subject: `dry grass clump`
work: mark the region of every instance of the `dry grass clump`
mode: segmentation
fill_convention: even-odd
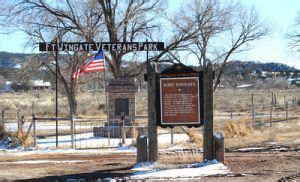
[[[10,148],[14,148],[20,146],[27,148],[33,145],[33,138],[25,133],[23,130],[21,130],[17,132],[13,131],[14,132],[8,131],[6,131],[5,127],[2,125],[0,125],[0,139],[4,141],[8,146]]]
[[[4,139],[6,136],[6,130],[4,126],[2,125],[0,125],[0,140]]]
[[[249,126],[247,127],[245,122],[244,121],[237,123],[239,122],[235,122],[229,121],[230,122],[226,122],[225,126],[226,134],[225,136],[229,138],[238,137],[242,137],[246,136],[250,134],[252,130],[251,126]]]
[[[299,145],[300,143],[300,124],[299,120],[294,120],[296,121],[289,121],[289,123],[277,123],[272,125],[274,126],[270,127],[264,127],[263,131],[259,128],[251,129],[251,133],[248,135],[244,137],[239,137],[229,138],[229,137],[225,139],[225,146],[228,147],[241,147],[258,146],[263,144],[267,142],[275,142],[281,144],[294,145],[292,144]]]
[[[138,131],[137,128],[132,128],[131,132],[132,136],[132,144],[130,145],[135,146],[136,146],[137,139],[138,135]]]
[[[18,131],[20,132],[7,132],[6,134],[6,138],[10,137],[11,139],[11,144],[9,144],[10,149],[11,148],[14,148],[20,146],[25,147],[23,148],[27,148],[33,145],[33,138],[31,136],[27,135],[22,131]],[[5,141],[5,138],[4,139]]]
[[[31,136],[27,135],[22,131],[17,133],[17,139],[20,141],[18,141],[21,146],[25,148],[27,148],[33,145],[33,138]]]
[[[203,141],[203,137],[197,129],[193,128],[189,129],[188,130],[187,135],[189,136],[190,140],[191,143],[195,143],[197,145],[202,145]]]

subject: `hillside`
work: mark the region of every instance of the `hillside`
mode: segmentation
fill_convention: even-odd
[[[261,71],[272,72],[290,72],[299,71],[299,70],[293,67],[287,66],[286,64],[280,63],[268,62],[270,63],[253,62],[253,61],[251,62],[244,62],[247,67],[255,67],[257,68]]]
[[[247,70],[253,72],[255,71],[258,72],[264,71],[269,72],[289,72],[300,71],[294,68],[281,63],[277,63],[271,62],[267,63],[263,63],[256,61],[245,61],[247,62],[241,61],[232,61],[227,63],[226,69],[234,69],[234,70],[238,69],[243,70]],[[17,63],[21,63],[28,60],[28,58],[34,55],[34,54],[11,53],[7,52],[1,52],[0,50],[0,68],[13,68]]]
[[[298,69],[294,68],[282,63],[276,63],[272,62],[268,63],[265,63],[250,61],[245,62],[241,61],[232,61],[227,63],[225,71],[226,72],[234,70],[242,72],[244,72],[246,71],[259,73],[260,72],[295,72],[299,71]]]
[[[34,54],[28,54],[16,53],[0,52],[0,67],[5,68],[13,68],[17,63],[21,63],[27,60],[28,58],[29,57],[33,55]]]

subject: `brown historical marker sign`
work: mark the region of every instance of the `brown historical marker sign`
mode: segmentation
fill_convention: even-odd
[[[200,125],[200,112],[199,81],[199,77],[179,77],[175,78],[160,78],[160,97],[161,125]]]

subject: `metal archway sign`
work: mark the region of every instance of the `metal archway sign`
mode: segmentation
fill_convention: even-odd
[[[147,53],[147,64],[149,64],[149,51],[161,51],[165,50],[164,47],[164,43],[162,42],[148,42],[146,39],[146,42],[63,42],[59,41],[49,42],[43,42],[39,43],[39,51],[44,52],[48,51],[55,52],[55,58],[56,76],[55,83],[56,87],[55,96],[55,104],[56,126],[56,147],[58,147],[58,119],[57,121],[58,115],[58,74],[58,52],[63,51],[76,51],[74,52],[81,51],[120,51],[127,52],[142,51],[146,51]]]
[[[47,43],[43,42],[45,43],[39,43],[39,51],[101,51],[99,50],[106,51],[160,51],[164,50],[164,43],[162,42],[51,42]]]

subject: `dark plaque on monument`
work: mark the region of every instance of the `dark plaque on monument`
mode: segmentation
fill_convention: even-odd
[[[123,112],[124,114],[124,116],[128,116],[129,114],[129,99],[127,98],[116,98],[115,101],[115,115],[117,116],[121,116],[122,114]]]
[[[156,78],[156,88],[158,88],[156,92],[157,101],[156,102],[156,110],[158,122],[157,125],[164,127],[170,127],[177,126],[181,125],[191,127],[198,127],[203,125],[203,76],[202,72],[195,71],[194,69],[185,66],[181,64],[177,64],[172,67],[167,69],[160,74]]]

